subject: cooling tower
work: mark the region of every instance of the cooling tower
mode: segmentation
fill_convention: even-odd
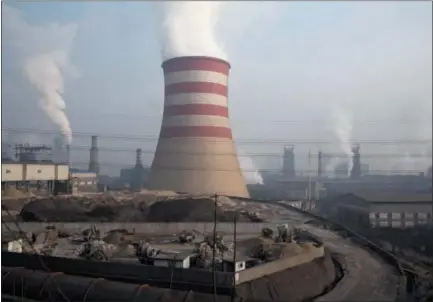
[[[151,168],[149,185],[150,189],[163,190],[199,194],[220,194],[245,197],[249,197],[244,178],[241,171],[236,152],[229,123],[228,105],[227,100],[228,87],[229,63],[219,59],[207,57],[179,57],[165,61],[162,66],[164,72],[165,92],[164,112],[159,139]]]

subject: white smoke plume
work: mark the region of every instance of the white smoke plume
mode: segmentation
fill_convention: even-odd
[[[342,162],[347,162],[348,170],[348,177],[353,167],[352,156],[353,156],[352,147],[353,119],[350,111],[345,109],[344,106],[338,106],[338,105],[334,107],[333,113],[334,131],[337,138],[339,142],[339,147],[346,156],[347,157],[342,159],[336,160],[330,160],[334,167]]]
[[[241,150],[238,149],[238,158],[241,170],[248,185],[249,184],[263,184],[263,179],[260,173],[254,163],[252,158],[245,153]]]
[[[218,1],[177,1],[175,2],[162,2],[158,4],[162,27],[161,35],[162,53],[164,61],[172,57],[185,56],[212,56],[227,60],[227,56],[218,42],[216,36],[216,28],[221,9],[222,3]]]
[[[16,54],[29,81],[39,90],[42,95],[42,100],[40,104],[45,114],[57,126],[69,145],[72,140],[72,132],[69,121],[65,112],[66,106],[65,102],[62,97],[64,90],[64,72],[70,72],[73,76],[76,71],[69,61],[69,52],[76,34],[77,28],[76,24],[70,24],[62,26],[56,24],[40,25],[34,25],[27,23],[20,11],[7,6],[3,6],[2,14],[3,18],[3,33],[16,49]]]
[[[68,145],[72,143],[72,132],[68,118],[65,112],[66,106],[65,102],[62,97],[64,90],[64,81],[61,69],[67,67],[67,54],[63,51],[55,51],[47,53],[40,54],[30,58],[25,65],[25,70],[30,82],[36,86],[43,95],[40,105],[49,119],[58,126]]]

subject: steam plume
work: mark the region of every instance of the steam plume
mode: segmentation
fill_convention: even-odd
[[[159,11],[161,19],[162,29],[161,35],[162,53],[164,60],[174,57],[185,56],[212,56],[227,60],[227,56],[218,43],[216,37],[216,27],[221,9],[222,3],[215,1],[180,1],[178,2],[166,2],[158,3],[160,11]]]
[[[64,80],[63,76],[65,72],[77,72],[68,61],[69,51],[76,34],[77,28],[76,24],[57,25],[59,24],[35,25],[27,23],[22,14],[19,10],[4,5],[2,13],[3,20],[3,32],[6,38],[14,47],[14,54],[23,66],[24,72],[28,79],[42,94],[41,106],[44,112],[50,120],[58,126],[66,142],[70,145],[72,138],[72,133],[69,121],[65,113],[65,103],[62,97],[64,86]]]
[[[66,105],[61,95],[64,90],[64,81],[61,69],[65,67],[67,63],[67,56],[65,51],[53,51],[48,53],[43,54],[32,57],[28,60],[25,66],[25,70],[30,82],[36,86],[43,95],[41,102],[41,106],[48,118],[58,126],[68,145],[72,143],[72,132],[69,121],[65,112]]]
[[[351,141],[352,141],[353,123],[352,118],[350,113],[341,106],[336,106],[333,112],[334,116],[333,121],[334,119],[334,130],[336,135],[339,142],[339,146],[341,150],[347,157],[344,161],[347,161],[348,165],[348,177],[353,167],[352,157],[353,155]],[[335,164],[339,163],[336,161],[331,161]]]
[[[240,167],[243,173],[245,179],[248,184],[263,184],[263,179],[260,173],[256,167],[254,163],[252,158],[247,155],[243,151],[238,149],[238,156]]]

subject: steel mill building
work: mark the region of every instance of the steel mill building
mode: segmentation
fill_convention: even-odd
[[[350,193],[341,195],[335,198],[334,206],[337,206],[337,210],[338,220],[344,224],[360,227],[385,228],[410,228],[415,226],[433,224],[432,216],[433,206],[432,193],[400,193],[396,194],[360,193],[352,194]]]
[[[244,178],[240,168],[229,122],[229,118],[227,98],[228,90],[228,79],[230,64],[224,60],[208,57],[187,56],[169,59],[162,64],[165,84],[165,97],[163,118],[158,142],[150,173],[149,184],[150,189],[161,190],[172,190],[178,192],[205,194],[220,194],[243,197],[249,197]]]

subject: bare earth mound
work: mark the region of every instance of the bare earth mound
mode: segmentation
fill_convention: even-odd
[[[19,219],[24,221],[55,222],[212,222],[214,218],[214,199],[205,197],[191,198],[181,198],[169,197],[165,200],[160,201],[156,201],[148,196],[136,196],[132,198],[121,197],[109,195],[99,195],[101,196],[61,197],[56,197],[44,199],[34,199],[23,206],[18,216]],[[234,216],[234,212],[230,210],[224,210],[221,205],[217,205],[217,220],[221,222],[226,222],[233,221]],[[252,220],[247,215],[243,214],[237,220],[247,222]]]

